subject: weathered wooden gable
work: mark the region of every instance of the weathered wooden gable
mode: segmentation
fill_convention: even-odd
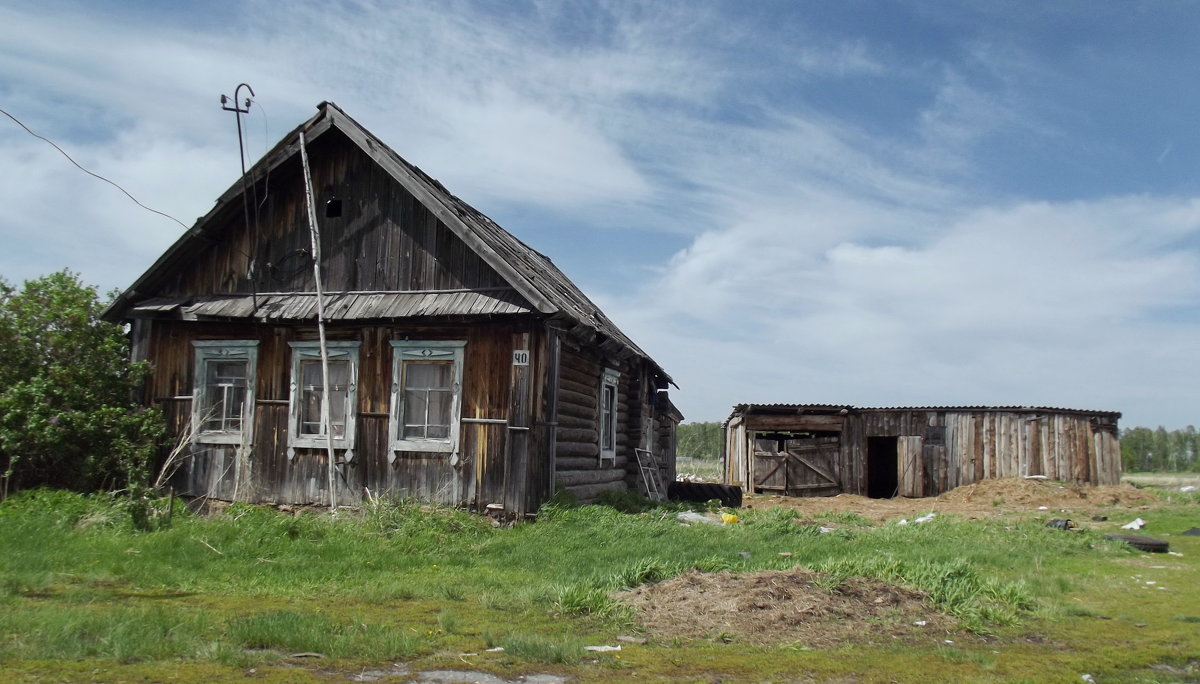
[[[337,129],[332,129],[309,144],[309,156],[320,226],[324,290],[331,292],[380,292],[512,289],[509,284],[408,189]],[[259,210],[252,209],[248,224],[240,203],[232,203],[212,221],[203,240],[194,241],[189,259],[152,293],[158,296],[315,292],[311,245],[303,176],[299,160],[294,159],[274,169],[250,191],[250,203],[259,202]],[[251,278],[253,262],[256,278]]]

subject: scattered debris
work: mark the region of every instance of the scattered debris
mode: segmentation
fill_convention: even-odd
[[[1163,553],[1168,552],[1169,547],[1169,543],[1165,541],[1141,535],[1133,534],[1110,534],[1105,536],[1105,539],[1118,541],[1122,541],[1140,550],[1155,553]]]
[[[1197,487],[1193,485],[1186,485],[1181,487],[1179,491],[1184,492],[1192,492],[1197,490]]]
[[[1044,511],[1049,510],[1049,507],[1044,505],[1043,506],[1039,506],[1038,509],[1040,511]]]
[[[1200,536],[1200,528],[1194,527],[1181,533],[1184,536]]]
[[[417,677],[414,681],[423,684],[514,684],[518,682],[525,684],[562,684],[566,682],[566,678],[557,675],[541,674],[525,675],[512,680],[508,680],[488,673],[472,671],[442,670],[433,670],[416,673]]]
[[[1081,677],[1082,681],[1087,682],[1091,684],[1095,684],[1095,680],[1092,675],[1088,674],[1083,674]]]
[[[647,639],[643,637],[624,635],[619,635],[615,639],[620,642],[643,645],[647,643]]]
[[[683,525],[701,524],[720,525],[720,522],[702,514],[691,511],[685,511],[677,514],[676,519]]]
[[[1092,516],[1091,520],[1097,522],[1103,522],[1108,521],[1108,517],[1104,515],[1096,515]]]
[[[914,521],[914,523],[924,523],[934,520],[935,514],[931,512],[927,514],[917,518]]]
[[[1136,530],[1142,529],[1146,524],[1144,520],[1139,517],[1134,520],[1126,524],[1121,526],[1121,529]]]
[[[590,652],[608,652],[621,651],[622,647],[619,645],[612,646],[606,645],[601,645],[597,646],[585,646],[583,650]]]
[[[1062,530],[1069,530],[1074,528],[1075,524],[1070,519],[1056,519],[1049,520],[1046,524],[1047,528]]]

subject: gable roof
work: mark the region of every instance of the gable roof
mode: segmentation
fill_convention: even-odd
[[[485,215],[448,191],[443,185],[400,156],[333,103],[322,102],[315,115],[289,133],[247,173],[257,179],[299,155],[301,132],[307,144],[336,128],[417,199],[498,274],[528,305],[506,300],[504,313],[533,311],[559,318],[576,337],[586,337],[618,354],[625,353],[650,361],[667,381],[671,379],[546,257],[509,233]],[[217,315],[245,315],[246,297],[238,295],[205,298],[203,302],[152,300],[157,284],[186,262],[188,255],[220,238],[215,234],[220,225],[216,217],[232,202],[240,203],[244,185],[239,178],[217,201],[214,207],[178,239],[158,260],[108,307],[103,317],[114,322],[130,317],[131,312],[183,308],[185,315],[208,315],[215,311],[226,312]],[[359,296],[363,306],[353,318],[390,317],[411,309],[395,303],[397,298],[422,296],[428,305],[420,309],[425,315],[481,313],[477,297],[464,297],[464,291],[446,292],[339,293],[345,296]],[[315,317],[306,301],[311,295],[288,293],[277,295],[288,299],[276,301],[266,317],[283,318],[270,312],[291,311],[297,319]],[[384,300],[371,295],[394,295],[378,309],[366,305]],[[475,303],[461,311],[455,308],[465,302]],[[262,315],[254,304],[250,304],[251,314]]]

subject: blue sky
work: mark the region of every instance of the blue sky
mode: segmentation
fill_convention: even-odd
[[[339,2],[8,2],[0,10],[0,106],[148,204],[191,224],[238,175],[235,123],[218,99],[246,81],[258,95],[246,124],[253,159],[327,100],[335,101],[409,160],[553,260],[676,378],[675,400],[689,420],[722,420],[735,403],[849,403],[859,405],[1042,405],[1123,411],[1123,425],[1183,427],[1200,416],[1200,64],[1194,43],[1200,4],[1166,2]],[[116,190],[81,173],[49,147],[0,117],[0,275],[12,283],[67,267],[103,290],[128,286],[181,233],[178,224],[138,209]]]

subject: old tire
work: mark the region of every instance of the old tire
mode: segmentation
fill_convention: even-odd
[[[1169,543],[1166,541],[1136,534],[1111,534],[1105,535],[1105,539],[1122,541],[1140,550],[1153,553],[1166,553],[1169,549]]]
[[[722,506],[733,508],[740,508],[742,501],[742,492],[740,487],[710,483],[677,481],[668,484],[668,498],[672,500],[698,502],[705,502],[715,499],[720,501]]]

